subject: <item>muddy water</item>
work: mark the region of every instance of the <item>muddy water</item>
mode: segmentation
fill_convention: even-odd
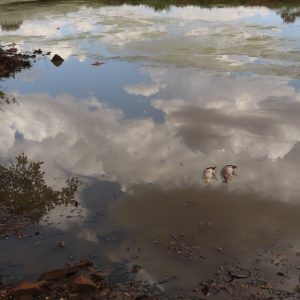
[[[68,174],[78,176],[83,183],[77,197],[81,204],[77,209],[57,207],[37,225],[27,230],[34,237],[12,238],[0,241],[0,261],[5,280],[34,279],[41,272],[81,258],[89,258],[101,266],[117,267],[121,270],[136,263],[145,266],[140,276],[154,283],[175,274],[180,277],[163,286],[178,293],[178,288],[191,290],[214,272],[218,264],[239,260],[247,265],[265,268],[265,274],[277,284],[279,271],[289,274],[288,287],[293,288],[297,282],[300,245],[298,236],[300,207],[299,197],[300,123],[300,30],[299,8],[233,7],[208,8],[191,6],[179,7],[172,6],[165,10],[155,10],[151,7],[126,5],[114,6],[76,1],[60,1],[51,3],[2,1],[0,7],[0,38],[2,47],[14,41],[18,49],[51,51],[50,57],[37,59],[32,69],[17,74],[15,78],[1,82],[1,88],[16,98],[18,102],[4,106],[1,112],[0,139],[1,162],[5,163],[23,151],[31,160],[43,160],[48,184],[59,188]],[[227,187],[222,184],[219,173],[225,164],[236,164],[238,175]],[[209,187],[204,186],[201,177],[204,168],[217,165],[218,180]],[[57,68],[50,60],[57,52],[65,61]],[[287,22],[286,11],[295,18]],[[66,247],[57,246],[63,240]],[[94,62],[105,63],[95,67]]]

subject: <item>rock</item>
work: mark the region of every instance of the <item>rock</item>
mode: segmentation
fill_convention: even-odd
[[[13,296],[13,297],[17,297],[18,299],[22,296],[34,296],[39,295],[48,284],[45,280],[40,280],[42,281],[34,282],[35,283],[29,282],[24,282],[9,290],[9,294]]]
[[[48,272],[44,273],[40,276],[39,280],[48,280],[46,281],[57,280],[63,278],[67,276],[76,274],[80,269],[87,267],[92,266],[92,263],[88,261],[82,261],[73,266]]]
[[[95,283],[88,277],[83,275],[79,275],[73,280],[73,284],[76,290],[83,291],[92,291],[96,289],[97,289],[97,287]]]
[[[102,281],[107,279],[108,275],[108,273],[104,272],[93,272],[95,273],[91,273],[91,278],[96,282]]]
[[[64,59],[57,54],[55,54],[51,61],[54,65],[58,67],[59,66],[64,62]]]
[[[57,247],[61,247],[64,248],[65,246],[65,245],[64,241],[60,241],[57,243]]]

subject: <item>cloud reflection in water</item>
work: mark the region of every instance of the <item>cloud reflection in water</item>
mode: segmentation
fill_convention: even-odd
[[[156,123],[152,119],[140,117],[127,120],[121,110],[107,106],[95,98],[78,99],[68,94],[59,95],[53,98],[45,94],[19,95],[20,104],[8,106],[2,115],[1,138],[6,143],[2,143],[2,153],[10,154],[22,152],[29,153],[31,159],[40,159],[46,161],[48,169],[52,170],[51,177],[58,177],[64,172],[92,177],[105,177],[118,182],[126,189],[137,182],[162,184],[172,186],[187,184],[201,184],[201,171],[210,164],[222,166],[228,163],[235,163],[239,165],[239,177],[234,184],[235,188],[247,188],[288,198],[296,196],[298,190],[295,175],[297,171],[293,163],[285,159],[300,139],[299,132],[300,123],[297,117],[300,111],[299,96],[295,88],[288,85],[289,80],[282,78],[275,80],[271,77],[238,78],[224,78],[192,71],[185,71],[185,77],[180,70],[166,70],[162,72],[152,67],[148,71],[160,76],[160,81],[166,87],[151,98],[151,104],[165,114],[165,123]],[[15,140],[16,131],[23,136],[23,140]],[[210,84],[213,79],[216,89],[211,89]],[[176,94],[182,98],[171,98]],[[143,67],[143,72],[148,69]]]

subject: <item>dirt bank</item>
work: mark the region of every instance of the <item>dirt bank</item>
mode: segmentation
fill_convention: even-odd
[[[0,79],[2,78],[6,78],[16,75],[14,74],[21,71],[24,69],[29,68],[31,67],[31,63],[30,59],[35,58],[35,54],[30,55],[28,54],[19,53],[14,44],[10,44],[11,47],[6,47],[6,49],[2,48],[0,48]]]

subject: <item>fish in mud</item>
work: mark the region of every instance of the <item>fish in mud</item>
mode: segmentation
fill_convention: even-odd
[[[232,180],[234,176],[237,176],[237,173],[235,172],[237,168],[237,166],[233,165],[227,165],[223,167],[220,174],[222,179],[223,183],[228,184],[229,184],[231,180]]]
[[[216,167],[210,167],[206,168],[203,172],[203,174],[202,178],[205,184],[208,185],[215,180],[217,180],[216,173]]]

